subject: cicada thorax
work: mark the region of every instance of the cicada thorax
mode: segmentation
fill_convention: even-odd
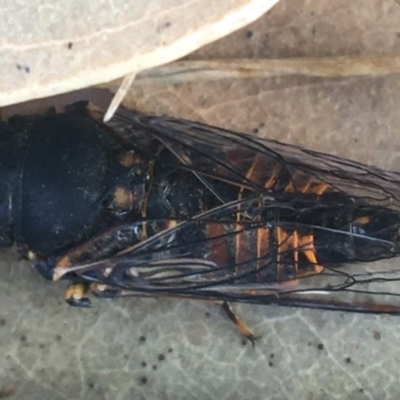
[[[146,189],[146,169],[149,163],[133,153],[133,148],[105,125],[98,122],[90,113],[85,104],[77,104],[72,108],[61,114],[52,113],[35,117],[15,117],[3,126],[11,131],[10,135],[2,133],[0,147],[2,165],[0,171],[4,194],[1,194],[4,208],[7,199],[11,199],[9,208],[11,216],[4,214],[5,222],[1,221],[1,230],[8,229],[10,238],[23,248],[42,256],[55,256],[69,249],[87,241],[100,232],[104,232],[104,240],[96,243],[91,251],[86,251],[82,258],[88,259],[112,253],[110,248],[106,251],[107,246],[125,246],[124,239],[119,242],[114,237],[107,240],[107,230],[124,218],[128,213],[137,218],[140,212]],[[124,231],[121,236],[128,235]]]

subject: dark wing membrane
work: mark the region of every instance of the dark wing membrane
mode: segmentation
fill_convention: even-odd
[[[400,173],[387,171],[330,155],[280,143],[272,140],[263,139],[194,122],[167,117],[159,117],[143,115],[126,109],[121,109],[110,123],[117,130],[134,143],[141,143],[153,139],[162,143],[176,156],[175,162],[183,168],[193,171],[202,179],[211,178],[229,182],[241,187],[256,191],[267,191],[287,193],[314,193],[319,195],[326,193],[343,193],[355,199],[361,199],[366,203],[399,209],[400,201]]]

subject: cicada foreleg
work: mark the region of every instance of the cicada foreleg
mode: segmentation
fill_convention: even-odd
[[[71,306],[75,307],[84,308],[91,308],[91,302],[87,295],[90,290],[90,285],[87,283],[78,282],[80,283],[73,283],[69,284],[65,290],[64,295],[64,301]]]

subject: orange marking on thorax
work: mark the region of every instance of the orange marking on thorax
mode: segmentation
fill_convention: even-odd
[[[167,223],[167,228],[165,229],[172,229],[176,227],[177,225],[177,221],[175,220],[168,220]]]
[[[124,153],[123,153],[120,159],[120,164],[127,168],[131,168],[132,166],[142,164],[143,162],[142,158],[133,151],[134,150],[130,150]]]
[[[367,216],[364,216],[360,217],[353,221],[353,224],[365,225],[371,222],[371,218]]]
[[[123,210],[129,210],[133,207],[134,199],[133,193],[125,188],[121,186],[117,186],[115,190],[114,195],[114,204],[119,208]]]
[[[64,256],[57,262],[56,267],[57,268],[61,268],[59,269],[65,268],[69,268],[67,267],[71,266],[71,261],[69,257],[70,256]]]

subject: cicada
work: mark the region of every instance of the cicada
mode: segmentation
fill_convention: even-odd
[[[90,307],[89,291],[99,297],[143,296],[184,298],[210,301],[223,305],[229,316],[251,341],[255,337],[234,314],[229,304],[235,302],[315,308],[360,312],[400,314],[399,289],[389,283],[400,279],[399,270],[373,261],[395,257],[400,253],[400,173],[383,170],[333,156],[194,122],[174,118],[145,115],[122,108],[107,125],[102,122],[103,113],[83,102],[68,106],[63,112],[31,117],[14,117],[1,124],[0,147],[0,244],[4,247],[15,245],[28,256],[39,273],[49,280],[67,279],[70,283],[63,297],[72,306]]]

